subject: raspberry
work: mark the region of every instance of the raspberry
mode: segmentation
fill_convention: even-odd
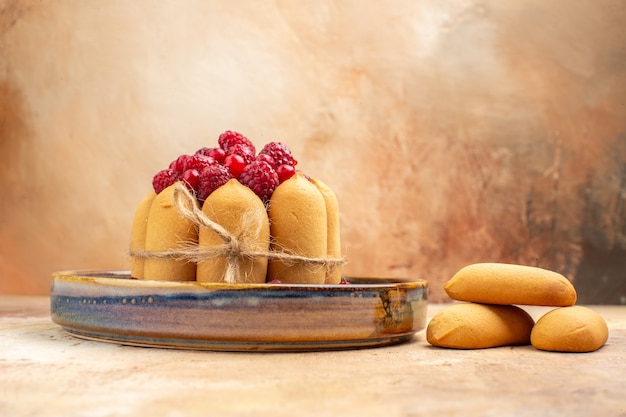
[[[158,172],[153,178],[152,182],[154,191],[158,194],[163,190],[173,184],[180,179],[180,173],[172,169],[165,169]]]
[[[200,154],[208,156],[212,158],[219,163],[223,163],[226,153],[223,149],[219,148],[210,148],[204,147],[195,152],[197,153],[195,154]]]
[[[210,165],[217,164],[217,161],[211,157],[201,154],[197,153],[187,158],[184,168],[185,171],[192,169],[194,169],[201,173],[204,168]]]
[[[251,148],[254,154],[256,153],[256,149],[251,141],[240,133],[228,130],[223,133],[219,136],[218,141],[220,148],[224,150],[224,151],[228,151],[230,147],[236,144],[243,144]]]
[[[266,154],[270,156],[274,159],[274,164],[273,168],[277,169],[276,168],[281,165],[289,165],[294,166],[298,163],[293,157],[290,150],[284,143],[280,142],[268,142],[258,154]]]
[[[294,175],[296,171],[294,167],[290,165],[284,164],[282,165],[281,165],[276,168],[276,172],[278,176],[279,182],[282,183],[293,176]]]
[[[255,160],[246,166],[239,177],[239,181],[250,188],[262,201],[268,201],[275,189],[279,184],[278,175],[271,165],[264,161],[259,161]]]
[[[200,174],[199,179],[199,183],[197,191],[197,198],[199,201],[203,201],[216,189],[223,185],[231,179],[232,175],[227,168],[218,164],[207,166]]]
[[[247,165],[255,159],[255,152],[254,148],[241,143],[237,144],[231,146],[226,152],[226,156],[233,155],[238,155],[242,156]]]
[[[197,154],[201,154],[207,156],[209,156],[209,152],[210,152],[212,148],[204,147],[203,147],[199,149],[194,153]]]
[[[273,167],[275,166],[275,162],[273,158],[269,155],[260,153],[255,159],[260,161],[264,161],[268,163]]]

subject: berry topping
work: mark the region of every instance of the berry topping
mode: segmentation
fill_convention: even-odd
[[[290,150],[286,145],[281,142],[268,142],[258,154],[265,154],[271,156],[274,160],[274,169],[281,165],[289,165],[294,166],[298,163],[293,157]]]
[[[245,159],[241,155],[235,154],[231,154],[226,157],[224,161],[224,165],[230,172],[234,178],[238,178],[241,173],[246,166],[247,165]]]
[[[199,179],[200,175],[197,169],[187,169],[182,175],[182,179],[187,187],[191,190],[196,191],[197,191],[199,184]]]
[[[242,156],[246,163],[247,164],[251,162],[255,159],[255,151],[253,147],[248,146],[244,144],[235,144],[230,147],[226,152],[226,158],[230,155],[238,155]]]
[[[276,168],[276,172],[278,176],[279,182],[282,183],[293,176],[296,172],[295,167],[291,165],[284,164],[282,165],[281,165]]]
[[[182,155],[181,155],[175,160],[170,163],[169,168],[174,170],[182,174],[187,168],[186,169],[187,162],[191,157],[191,155],[188,155],[184,154]]]
[[[157,194],[177,181],[181,181],[194,193],[201,204],[212,192],[232,178],[235,178],[248,187],[266,203],[269,199],[277,186],[293,176],[296,172],[296,167],[297,162],[292,155],[291,151],[283,142],[268,142],[257,155],[254,144],[248,138],[236,131],[228,130],[218,136],[218,147],[201,147],[193,155],[185,154],[181,155],[169,164],[169,168],[158,172],[153,178],[153,187]]]
[[[273,167],[275,166],[275,162],[273,158],[269,155],[260,153],[255,159],[260,161],[264,161],[268,163]]]
[[[240,133],[228,130],[221,134],[218,139],[218,143],[221,149],[228,151],[230,147],[234,146],[236,144],[242,144],[249,147],[253,150],[253,154],[255,154],[256,150],[252,142],[247,138]]]
[[[185,164],[185,171],[192,169],[194,169],[200,172],[208,166],[212,165],[217,164],[217,161],[211,157],[201,154],[197,153],[188,157]]]
[[[212,158],[219,163],[223,163],[226,153],[223,149],[219,148],[211,148],[205,147],[200,149],[195,153],[197,154],[201,154]]]
[[[276,187],[279,185],[278,175],[271,165],[266,162],[255,160],[246,166],[239,177],[239,181],[250,188],[261,200],[265,201],[269,200]]]
[[[203,147],[199,149],[194,153],[197,154],[201,154],[207,156],[209,156],[209,152],[214,148]]]
[[[158,172],[153,178],[152,182],[154,191],[158,194],[163,190],[178,181],[181,175],[176,171],[172,169],[165,169]]]
[[[216,164],[207,167],[199,174],[199,182],[197,192],[197,198],[199,201],[203,201],[216,189],[223,185],[231,179],[232,175],[227,168],[221,165]]]

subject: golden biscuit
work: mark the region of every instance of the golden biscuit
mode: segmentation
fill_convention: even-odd
[[[190,220],[183,217],[175,206],[174,199],[174,188],[181,183],[177,182],[160,192],[155,198],[151,206],[147,224],[145,249],[149,252],[175,251],[187,244],[197,244],[198,234],[196,225]],[[173,258],[147,257],[144,263],[144,279],[151,280],[174,281],[195,281],[196,267],[195,263],[186,260]]]
[[[270,236],[270,229],[268,215],[261,199],[249,188],[241,184],[235,179],[231,179],[208,196],[203,205],[202,210],[207,217],[223,227],[244,245],[245,250],[253,252],[265,253],[269,252]],[[235,282],[248,283],[262,283],[266,281],[267,269],[268,262],[267,257],[240,257],[238,261],[238,276],[234,277]],[[227,259],[222,256],[198,263],[196,278],[198,282],[224,282],[227,263]],[[224,245],[224,241],[215,231],[202,227],[199,231],[198,243],[200,248],[209,248]]]
[[[327,222],[327,254],[329,258],[340,260],[342,257],[340,233],[339,204],[336,196],[332,189],[318,179],[314,178],[310,180],[318,189],[324,198],[326,206]],[[340,283],[342,276],[342,271],[341,264],[327,268],[325,282],[327,284],[336,284]]]
[[[301,173],[297,173],[277,187],[270,200],[269,207],[270,226],[272,239],[272,251],[309,258],[323,259],[327,257],[328,249],[326,202],[317,187]],[[268,270],[268,280],[279,280],[284,283],[313,284],[324,284],[326,276],[326,267],[317,263],[278,259],[270,259]]]
[[[519,307],[508,305],[490,305],[471,303],[459,303],[445,308],[435,315],[428,324],[426,332],[427,341],[432,345],[440,347],[462,349],[475,349],[517,345],[526,345],[530,343],[530,336],[534,323],[530,315]]]
[[[157,195],[152,189],[142,200],[137,207],[134,216],[131,231],[130,250],[131,252],[131,277],[138,279],[144,279],[144,258],[141,256],[136,256],[132,255],[133,252],[141,252],[145,250],[146,235],[149,213],[152,203]]]
[[[444,286],[446,293],[454,300],[490,304],[506,304],[552,306],[569,306],[575,304],[577,296],[575,289],[569,280],[559,273],[535,267],[498,263],[479,263],[465,266],[453,276]]]
[[[534,347],[541,350],[565,352],[589,352],[597,350],[605,344],[608,338],[608,328],[604,319],[596,312],[586,307],[579,306],[557,308],[547,313],[538,320],[531,334],[531,342]]]

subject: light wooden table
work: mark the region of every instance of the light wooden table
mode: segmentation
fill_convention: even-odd
[[[544,353],[529,346],[464,351],[434,348],[427,344],[422,331],[409,343],[389,347],[347,351],[300,353],[234,353],[141,348],[76,339],[66,334],[50,320],[48,297],[0,297],[0,416],[75,416],[94,417],[117,416],[354,416],[566,416],[626,416],[626,306],[592,307],[606,318],[610,331],[609,341],[600,351],[584,354]],[[548,310],[543,308],[527,309],[536,318]],[[430,317],[445,305],[430,305]]]

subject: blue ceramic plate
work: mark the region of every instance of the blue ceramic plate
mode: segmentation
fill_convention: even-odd
[[[229,351],[292,351],[346,349],[383,346],[407,341],[426,326],[427,282],[423,280],[354,277],[347,278],[348,284],[329,285],[259,284],[229,284],[186,282],[141,281],[130,278],[128,271],[67,271],[52,274],[51,307],[52,320],[74,336],[129,345]]]

